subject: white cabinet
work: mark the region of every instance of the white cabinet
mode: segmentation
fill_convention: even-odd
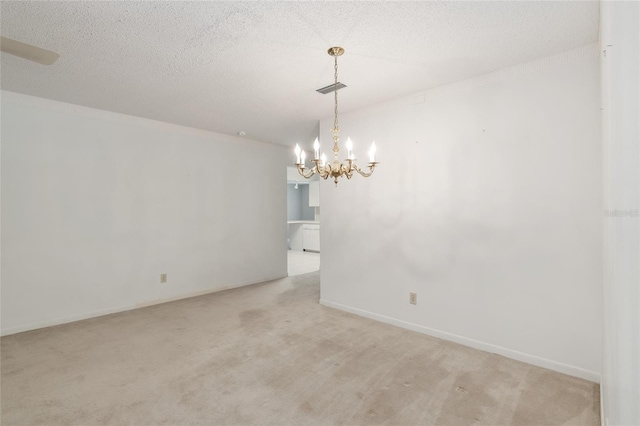
[[[320,226],[317,222],[313,223],[302,221],[288,221],[289,231],[289,246],[291,250],[305,250],[320,252],[320,241],[319,230]]]
[[[303,228],[302,230],[303,225],[300,223],[289,223],[289,246],[291,250],[303,251]]]
[[[312,207],[319,207],[320,205],[319,182],[320,181],[310,181],[309,184],[309,206]]]
[[[320,251],[319,225],[304,224],[303,227],[303,250],[307,251]]]

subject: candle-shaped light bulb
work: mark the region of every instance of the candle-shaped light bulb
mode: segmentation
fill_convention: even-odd
[[[295,151],[296,157],[296,164],[300,164],[301,163],[300,159],[301,160],[300,156],[301,150],[298,144],[296,144],[294,151]]]
[[[320,158],[319,155],[319,149],[320,145],[317,136],[316,138],[313,145],[314,149],[314,159],[316,159],[316,160]]]
[[[306,154],[305,151],[302,151],[300,155],[301,159],[301,163],[303,168],[304,168],[306,158]]]
[[[346,144],[347,152],[347,158],[349,159],[353,159],[353,151],[352,153],[353,144],[350,138],[347,138]]]
[[[376,148],[375,142],[376,141],[372,142],[369,152],[370,161],[371,163],[375,162],[375,158]]]
[[[321,157],[321,166],[324,167],[326,163],[327,159],[326,155],[323,153]]]

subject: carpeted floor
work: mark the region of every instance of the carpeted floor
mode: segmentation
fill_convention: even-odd
[[[271,282],[6,337],[1,340],[2,369],[1,398],[2,425],[254,425],[261,424],[292,425],[322,424],[469,425],[599,425],[599,392],[596,384],[363,318],[319,305],[319,272],[314,272]]]

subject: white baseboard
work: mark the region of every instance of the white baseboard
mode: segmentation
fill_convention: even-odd
[[[412,323],[360,309],[321,299],[319,303],[324,306],[341,310],[378,321],[446,340],[484,351],[501,355],[516,360],[572,376],[599,383],[601,374],[570,365],[539,357],[465,337]]]
[[[131,310],[156,305],[218,292],[260,283],[267,282],[286,277],[279,276],[258,281],[241,282],[226,286],[197,292],[188,293],[168,298],[159,299],[137,303],[136,304],[98,310],[77,315],[31,323],[24,325],[2,329],[0,335],[5,336],[38,329],[69,323]]]
[[[23,332],[54,326],[87,319],[111,314],[131,310],[137,307],[134,305],[126,305],[128,306],[117,307],[89,312],[81,314],[41,321],[30,323],[23,325],[2,329],[1,336],[6,336]]]

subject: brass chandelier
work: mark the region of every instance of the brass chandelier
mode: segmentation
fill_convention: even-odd
[[[332,176],[337,187],[339,177],[345,176],[350,180],[354,172],[366,177],[370,177],[378,163],[375,159],[376,148],[374,141],[369,151],[368,173],[355,164],[356,160],[353,154],[353,145],[351,139],[347,138],[346,144],[347,152],[347,159],[343,162],[339,162],[338,155],[340,150],[338,143],[340,130],[338,124],[338,67],[337,58],[344,53],[343,47],[332,47],[328,50],[328,54],[334,58],[334,100],[335,98],[333,137],[334,144],[333,149],[334,155],[334,159],[333,163],[327,163],[326,154],[320,155],[320,148],[318,138],[315,139],[314,146],[314,158],[311,160],[314,165],[310,170],[305,167],[306,154],[297,143],[295,148],[296,160],[295,164],[299,173],[305,178],[310,178],[316,173],[325,180],[329,177]]]

